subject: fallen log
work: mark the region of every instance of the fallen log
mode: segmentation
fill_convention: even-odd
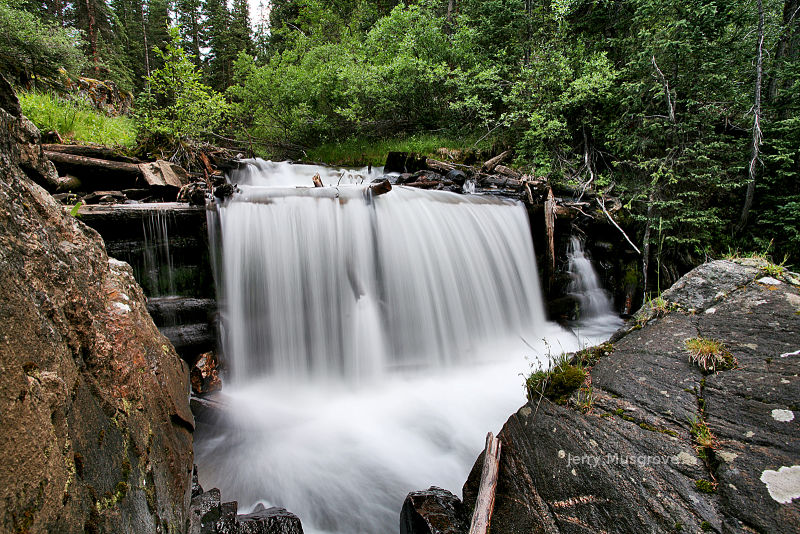
[[[502,176],[490,176],[480,175],[479,184],[483,186],[492,186],[504,188],[512,188],[517,189],[522,187],[522,181]]]
[[[135,187],[143,174],[138,164],[106,160],[45,150],[44,154],[55,166],[61,175],[69,174],[79,178],[83,188],[88,190],[100,188],[105,189],[123,189]]]
[[[80,156],[111,161],[136,164],[142,162],[137,158],[130,157],[120,154],[115,150],[107,147],[90,145],[47,144],[41,145],[45,151],[56,152],[64,154]]]
[[[520,172],[502,165],[498,165],[494,168],[494,172],[513,179],[517,180],[521,180],[523,176]]]
[[[375,181],[368,186],[368,190],[369,190],[372,196],[378,196],[390,192],[392,189],[392,185],[388,179],[381,180]]]
[[[511,150],[502,153],[486,161],[482,166],[481,171],[490,173],[494,171],[496,166],[503,162],[511,154]]]
[[[470,527],[469,534],[486,534],[489,529],[498,480],[501,444],[499,439],[490,432],[487,434],[482,473],[478,493]]]
[[[437,187],[443,185],[438,181],[418,181],[416,182],[408,183],[403,185],[423,189],[433,189]]]
[[[426,165],[428,169],[437,171],[443,174],[446,174],[455,169],[455,166],[441,161],[430,159],[426,159]]]

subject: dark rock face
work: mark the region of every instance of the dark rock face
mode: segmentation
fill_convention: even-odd
[[[431,487],[427,490],[410,493],[406,498],[400,516],[400,534],[461,534],[468,532],[469,522],[464,507],[460,499],[448,491],[437,487]]]
[[[499,436],[503,443],[499,481],[491,527],[493,532],[513,533],[666,532],[795,532],[800,522],[800,485],[792,475],[800,461],[800,377],[800,356],[790,354],[800,348],[800,292],[792,275],[780,279],[765,278],[760,264],[719,261],[698,267],[663,295],[672,303],[665,314],[636,314],[650,321],[624,335],[614,346],[614,352],[597,363],[589,372],[594,398],[588,414],[547,400],[527,404],[509,419]],[[685,340],[700,337],[722,341],[739,363],[735,369],[707,375],[689,361]],[[479,457],[464,488],[464,503],[468,508],[474,506],[482,461]],[[701,447],[689,420],[705,421],[714,437],[711,449]]]
[[[0,110],[0,274],[0,418],[0,449],[5,454],[0,466],[0,532],[117,533],[186,532],[190,489],[193,418],[188,405],[188,370],[146,312],[145,299],[127,264],[108,258],[99,235],[65,212],[30,176],[55,176],[53,167],[42,154],[36,128],[17,112],[14,95],[0,87],[4,108]]]

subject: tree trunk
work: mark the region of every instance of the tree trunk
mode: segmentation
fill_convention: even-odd
[[[147,34],[145,13],[144,0],[140,4],[142,24],[143,39],[145,58],[144,56],[146,74],[148,78],[151,76],[150,68],[149,53],[149,47],[148,43]],[[149,79],[146,84],[149,88]]]
[[[85,0],[86,10],[87,8],[88,28],[88,34],[90,46],[90,53],[93,64],[94,75],[97,76],[99,69],[98,44],[96,24],[96,20],[94,11],[94,7],[91,0]]]
[[[758,41],[757,48],[755,89],[753,111],[753,129],[751,152],[751,156],[748,173],[749,177],[745,201],[737,231],[741,231],[746,226],[750,210],[752,207],[754,196],[756,173],[756,168],[759,161],[760,149],[760,145],[762,141],[762,133],[760,125],[761,117],[761,93],[763,61],[764,27],[764,13],[762,0],[757,0],[758,18],[758,26],[757,35]]]
[[[654,190],[652,190],[648,196],[647,218],[643,241],[643,257],[642,261],[643,277],[643,294],[642,307],[647,303],[647,291],[650,251],[650,240],[652,224],[652,216],[654,197]]]

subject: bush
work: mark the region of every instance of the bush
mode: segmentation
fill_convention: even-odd
[[[215,91],[201,82],[201,74],[182,45],[177,26],[169,29],[172,40],[168,42],[164,50],[154,49],[157,55],[163,63],[163,67],[154,71],[148,79],[149,87],[137,99],[136,125],[141,138],[164,137],[169,139],[202,138],[219,128],[229,107],[223,95]]]

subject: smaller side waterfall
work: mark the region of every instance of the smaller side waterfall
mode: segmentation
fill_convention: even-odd
[[[602,287],[598,276],[592,265],[591,261],[586,257],[581,240],[572,236],[568,255],[569,261],[569,272],[572,279],[568,288],[569,294],[577,298],[580,306],[580,317],[583,321],[607,316],[614,315],[611,301],[608,294]]]
[[[176,295],[174,277],[173,258],[170,250],[169,225],[169,212],[154,211],[142,216],[143,234],[143,278],[147,280],[150,296],[157,296]]]

